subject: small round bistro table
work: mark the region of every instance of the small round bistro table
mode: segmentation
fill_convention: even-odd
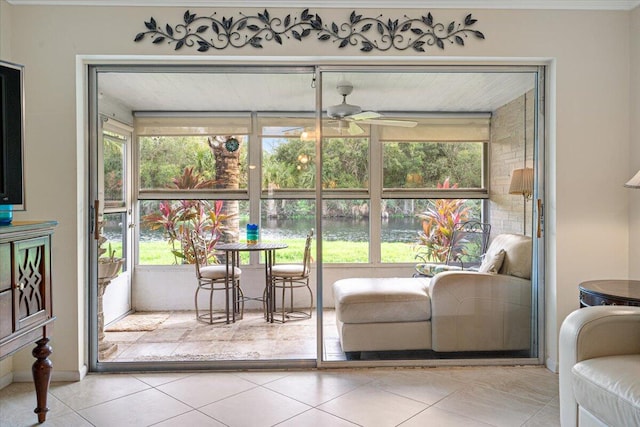
[[[580,307],[585,307],[603,305],[640,306],[640,280],[595,280],[583,282],[579,285],[580,295]]]
[[[227,271],[226,280],[229,280],[230,272],[234,271],[235,267],[239,267],[240,261],[240,252],[262,251],[265,252],[265,288],[264,297],[244,298],[263,301],[265,309],[265,317],[268,322],[273,323],[273,316],[275,309],[275,302],[273,297],[273,293],[271,277],[272,267],[275,262],[275,251],[279,249],[283,249],[289,246],[283,243],[264,243],[260,242],[253,244],[241,243],[222,243],[215,245],[214,249],[225,252]],[[235,286],[234,288],[233,301],[237,301]],[[235,314],[232,320],[235,321]]]

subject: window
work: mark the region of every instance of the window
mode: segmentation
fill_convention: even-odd
[[[105,204],[111,207],[124,206],[125,200],[125,188],[124,184],[126,163],[125,164],[126,154],[126,139],[122,136],[116,133],[105,130],[103,133],[103,157],[104,179],[104,196]]]
[[[139,204],[139,216],[142,220],[140,228],[139,243],[139,264],[146,265],[170,265],[190,263],[189,233],[194,230],[210,241],[212,245],[225,239],[236,241],[240,239],[240,230],[245,229],[248,219],[248,201],[227,200],[181,199],[171,199],[167,200],[142,200]],[[212,262],[220,261],[212,251]]]
[[[234,136],[239,145],[238,153],[231,153],[225,148],[226,136],[140,136],[139,141],[140,160],[139,177],[139,186],[142,193],[150,191],[178,191],[188,189],[199,190],[247,188],[246,150],[247,140],[246,136]],[[231,171],[227,168],[239,168]]]
[[[263,117],[259,115],[258,121],[259,125],[262,151],[262,191],[266,192],[268,196],[273,196],[275,192],[282,190],[297,190],[306,194],[312,198],[314,193],[316,168],[315,163],[315,136],[313,119],[305,118],[281,117]]]
[[[483,143],[474,143],[458,142],[452,143],[430,142],[385,142],[383,146],[383,189],[436,189],[448,181],[457,188],[474,189],[479,189],[483,188],[482,178],[483,174]]]
[[[483,200],[473,199],[441,198],[437,199],[383,199],[383,218],[381,228],[381,262],[386,263],[393,263],[416,262],[416,255],[424,253],[424,246],[428,243],[440,244],[439,236],[429,233],[427,223],[431,220],[438,229],[450,229],[454,222],[463,222],[471,220],[480,220],[483,216]],[[444,258],[430,257],[429,262],[444,262]],[[440,247],[445,252],[448,247]],[[446,255],[443,251],[442,255]]]
[[[129,255],[127,249],[128,210],[127,201],[129,196],[127,188],[128,172],[127,157],[128,143],[131,138],[130,131],[113,121],[108,119],[103,122],[101,156],[102,160],[101,165],[103,178],[99,184],[102,189],[104,204],[102,211],[102,234],[107,240],[100,246],[105,252],[100,256],[104,257],[112,257],[125,258]],[[127,270],[126,263],[123,267],[123,271]]]
[[[250,194],[257,194],[249,180],[250,170],[259,168],[261,202],[258,209],[263,239],[284,240],[294,247],[315,225],[315,177],[316,173],[315,144],[315,119],[310,117],[257,112],[251,116],[171,117],[142,116],[137,121],[139,164],[139,213],[141,220],[139,263],[160,265],[179,264],[188,260],[184,259],[185,230],[202,227],[223,235],[222,239],[239,240],[252,211]],[[487,197],[484,167],[489,125],[488,116],[411,118],[419,124],[412,128],[358,124],[357,129],[341,120],[323,120],[323,170],[322,174],[324,263],[412,263],[421,242],[422,214],[445,200],[459,200],[467,207],[468,219],[482,219],[482,199]],[[210,216],[219,202],[223,204],[223,214],[230,215],[213,231]],[[371,159],[380,159],[381,178],[371,178]],[[248,163],[251,152],[261,161]],[[372,245],[379,245],[379,251],[370,252]],[[259,147],[251,148],[252,141],[259,141]],[[379,254],[379,260],[371,259],[371,253]],[[252,123],[256,123],[255,138]]]
[[[257,118],[262,158],[261,182],[260,221],[262,225],[262,239],[266,241],[281,241],[286,243],[288,248],[278,251],[278,261],[283,262],[301,262],[306,235],[316,225],[315,180],[316,171],[315,148],[315,122],[313,118],[307,117],[283,116],[257,113]]]
[[[231,116],[175,117],[144,115],[136,118],[136,130],[138,146],[138,213],[141,220],[139,240],[139,264],[166,265],[190,263],[189,234],[193,229],[212,242],[237,240],[241,231],[248,221],[248,154],[250,123],[250,116]]]
[[[355,137],[338,136],[329,134],[323,141],[323,189],[330,195],[333,191],[331,190],[361,190],[368,191],[369,185],[369,149],[370,139],[368,135],[359,135]]]
[[[323,201],[323,263],[369,263],[370,222],[369,218],[370,204],[367,199],[331,199]]]
[[[448,115],[411,118],[418,123],[412,128],[382,126],[379,135],[382,153],[381,226],[381,263],[414,262],[417,253],[423,252],[423,246],[439,240],[437,232],[425,226],[430,221],[439,225],[434,230],[447,230],[455,223],[474,219],[481,220],[484,216],[484,199],[488,197],[485,168],[487,147],[490,136],[489,115],[485,114],[467,115]],[[424,232],[437,234],[426,236]],[[436,258],[431,260],[437,262],[442,260]]]

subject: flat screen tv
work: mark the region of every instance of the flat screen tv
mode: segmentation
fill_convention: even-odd
[[[24,209],[23,147],[24,125],[24,66],[0,61],[0,205],[14,205],[13,208],[19,210]]]

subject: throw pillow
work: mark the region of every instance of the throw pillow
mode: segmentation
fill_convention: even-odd
[[[478,271],[484,273],[497,274],[501,267],[503,263],[506,252],[503,248],[499,252],[491,254],[486,254]]]

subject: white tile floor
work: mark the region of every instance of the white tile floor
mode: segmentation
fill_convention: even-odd
[[[393,368],[252,372],[112,374],[90,375],[78,383],[52,383],[49,395],[49,409],[46,426],[190,426],[276,426],[446,426],[559,426],[558,376],[541,367],[442,367],[436,368]],[[29,383],[14,383],[0,390],[0,426],[33,426],[36,421],[33,385]]]

